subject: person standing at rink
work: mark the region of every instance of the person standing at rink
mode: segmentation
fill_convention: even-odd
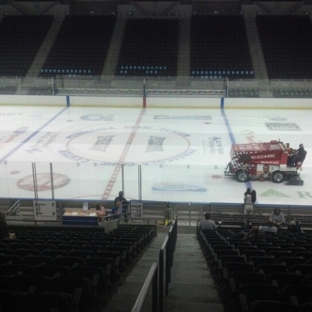
[[[126,219],[127,210],[128,206],[128,202],[124,196],[124,192],[122,191],[120,191],[119,194],[120,195],[115,198],[115,207],[116,205],[116,201],[119,200],[121,204],[122,208],[122,214],[124,214]]]
[[[250,194],[251,194],[252,198],[252,204],[255,204],[256,200],[256,191],[254,190],[252,190]]]
[[[6,215],[2,212],[0,212],[0,241],[1,241],[7,238],[10,238],[10,234],[8,226],[6,220]]]
[[[245,193],[244,194],[245,197],[246,195],[251,193],[251,189],[249,188],[247,188]]]
[[[122,207],[121,203],[119,199],[116,199],[115,202],[113,209],[112,207],[112,212],[111,212],[114,217],[112,218],[117,219],[121,218],[122,211]]]
[[[251,192],[247,193],[246,191],[244,198],[244,215],[251,215],[253,212],[253,198]]]

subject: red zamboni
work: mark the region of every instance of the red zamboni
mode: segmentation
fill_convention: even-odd
[[[272,182],[279,183],[287,181],[285,184],[294,185],[303,185],[303,181],[300,179],[298,171],[302,164],[306,155],[306,151],[302,158],[296,162],[295,166],[291,166],[289,165],[291,149],[282,142],[274,140],[270,142],[241,144],[233,144],[230,152],[231,160],[228,164],[224,172],[226,176],[234,176],[238,182],[245,182],[251,180],[271,180]]]

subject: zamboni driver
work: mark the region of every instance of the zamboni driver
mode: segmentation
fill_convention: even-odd
[[[299,161],[303,162],[306,156],[306,152],[307,153],[304,148],[304,145],[300,143],[299,148],[297,151],[293,151],[292,155],[290,156],[289,157],[289,166],[294,167],[295,167],[298,161]]]

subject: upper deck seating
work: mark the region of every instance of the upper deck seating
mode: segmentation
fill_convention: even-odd
[[[100,75],[102,71],[111,39],[115,23],[115,17],[101,15],[97,16],[89,15],[84,16],[76,15],[67,15],[65,19],[43,66],[40,72],[40,76],[72,75]]]
[[[312,61],[311,57],[312,51],[312,29],[311,22],[308,16],[287,15],[275,16],[258,15],[256,19],[259,35],[265,60],[268,73],[270,79],[312,79]]]
[[[116,75],[129,76],[177,76],[177,64],[179,33],[179,21],[176,19],[134,19],[132,20],[128,20],[126,26],[116,70]]]
[[[239,15],[235,16],[193,16],[191,22],[191,76],[205,78],[234,78],[243,79],[254,78],[254,76],[249,48],[243,16]]]
[[[41,16],[38,15],[34,16],[18,15],[12,16],[5,15],[0,24],[0,76],[25,76],[37,53],[53,21],[53,16],[49,15]]]

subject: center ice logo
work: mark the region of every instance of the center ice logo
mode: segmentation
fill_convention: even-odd
[[[70,135],[65,138],[67,141],[66,148],[58,151],[62,156],[80,162],[86,162],[93,161],[99,163],[99,165],[107,165],[111,166],[123,164],[129,166],[140,164],[146,165],[153,164],[160,164],[178,161],[195,153],[197,151],[191,148],[191,144],[189,140],[190,134],[180,131],[167,128],[153,129],[152,127],[140,126],[136,127],[132,126],[114,127],[93,127]]]

